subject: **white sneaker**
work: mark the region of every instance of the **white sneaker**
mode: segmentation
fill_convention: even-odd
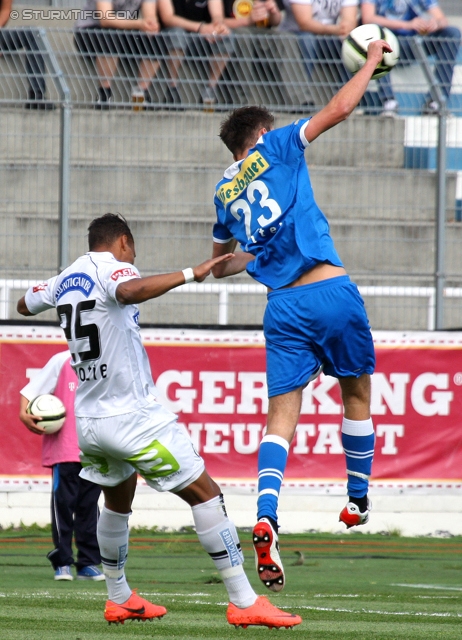
[[[440,111],[440,104],[436,101],[434,101],[430,100],[425,103],[422,109],[422,115],[438,115]]]
[[[61,566],[56,569],[55,572],[54,576],[54,580],[61,581],[72,581],[73,577],[71,573],[70,566]]]
[[[381,113],[379,114],[383,117],[396,117],[398,113],[398,109],[399,105],[398,101],[394,99],[390,99],[392,100],[387,100],[383,105],[383,109]]]

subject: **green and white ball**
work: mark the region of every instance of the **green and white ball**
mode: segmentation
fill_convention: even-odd
[[[66,410],[62,401],[54,395],[48,394],[42,394],[31,400],[28,404],[26,410],[29,414],[40,417],[43,419],[37,424],[44,428],[46,434],[50,434],[55,433],[61,429],[64,423],[66,415]]]
[[[385,40],[391,47],[393,52],[385,52],[371,79],[377,79],[389,73],[399,60],[399,43],[397,38],[393,32],[387,28],[374,24],[365,24],[353,29],[342,44],[342,60],[346,68],[353,74],[360,70],[364,65],[366,61],[368,47],[371,42],[378,40]]]

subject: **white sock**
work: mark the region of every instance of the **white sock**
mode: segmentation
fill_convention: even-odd
[[[240,608],[247,608],[255,603],[257,596],[250,584],[243,568],[243,556],[236,528],[227,516],[222,494],[207,502],[191,507],[198,537],[201,544],[211,557],[222,579],[227,590],[230,602]]]
[[[130,597],[132,592],[126,580],[124,569],[127,557],[129,536],[128,521],[130,514],[120,514],[112,511],[103,506],[98,520],[97,529],[97,537],[101,555],[102,566],[106,579],[109,600],[119,604],[126,602]]]
[[[240,608],[246,608],[252,606],[257,599],[257,595],[252,588],[245,573],[242,564],[239,568],[240,571],[235,574],[228,577],[225,577],[226,570],[220,572],[231,603]]]

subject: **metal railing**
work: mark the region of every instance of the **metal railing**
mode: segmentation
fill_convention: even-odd
[[[279,112],[299,113],[304,109],[318,109],[324,105],[349,76],[339,58],[338,39],[331,37],[323,38],[324,46],[320,48],[306,44],[306,36],[253,28],[250,33],[239,30],[220,40],[216,48],[207,48],[202,37],[190,33],[181,48],[174,48],[174,36],[167,31],[148,38],[152,52],[149,56],[141,43],[137,54],[132,50],[118,56],[118,63],[113,82],[112,108],[132,108],[131,90],[138,83],[140,62],[149,59],[159,65],[150,71],[152,82],[148,91],[151,103],[143,106],[152,109],[203,109],[202,96],[210,75],[210,63],[215,59],[224,63],[224,69],[215,88],[216,106],[221,109],[248,103],[259,103]],[[0,105],[16,104],[26,97],[28,80],[27,65],[42,55],[46,60],[47,71],[43,74],[54,82],[50,96],[57,105],[61,101],[55,68],[48,65],[48,56],[52,51],[70,92],[72,106],[93,108],[98,95],[99,82],[96,62],[106,57],[94,53],[95,48],[111,52],[119,46],[117,30],[100,30],[101,35],[88,37],[87,29],[73,30],[56,27],[60,20],[50,20],[52,28],[46,29],[46,42],[41,39],[45,31],[34,27],[11,29],[12,33],[21,34],[26,44],[18,51],[5,51],[1,67]],[[426,95],[441,100],[441,87],[434,79],[451,73],[442,71],[449,65],[452,69],[454,63],[444,59],[445,55],[454,57],[457,48],[449,38],[439,40],[442,58],[438,58],[425,48],[428,38],[400,38],[407,57],[390,75],[395,96],[399,101],[399,115],[419,115]],[[380,101],[383,81],[372,81],[361,106],[367,115],[379,114],[383,108]],[[458,70],[453,79],[447,107],[455,115],[462,114],[462,77]],[[171,80],[171,64],[179,55],[182,61],[177,86],[181,104],[171,104],[166,99]]]
[[[179,287],[169,292],[171,294],[175,293],[190,294],[201,296],[212,294],[218,301],[214,304],[218,307],[215,317],[215,324],[226,327],[229,323],[229,312],[232,302],[230,298],[234,295],[255,296],[266,296],[268,290],[264,285],[258,284],[197,283],[191,283]],[[359,291],[366,300],[370,297],[397,298],[422,298],[427,300],[427,321],[426,330],[433,332],[436,328],[435,316],[436,306],[436,289],[432,287],[380,286],[360,286]],[[12,296],[13,291],[26,289],[37,284],[37,280],[10,280],[2,279],[0,283],[0,320],[12,320],[11,310],[15,300]],[[444,298],[462,299],[462,288],[450,288],[443,289]]]

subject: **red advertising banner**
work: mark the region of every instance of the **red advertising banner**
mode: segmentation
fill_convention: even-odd
[[[256,480],[257,450],[266,422],[267,407],[263,335],[256,332],[227,332],[142,330],[143,337],[160,397],[188,429],[196,447],[204,457],[209,473],[218,478]],[[381,332],[374,335],[378,364],[372,380],[372,413],[376,434],[376,451],[373,470],[373,480],[424,479],[432,482],[462,479],[462,333],[410,333]],[[60,329],[37,327],[3,327],[0,332],[0,476],[44,475],[41,465],[41,438],[30,433],[18,419],[19,393],[35,370],[42,367],[52,355],[66,348]],[[305,390],[302,413],[289,458],[286,480],[327,479],[345,479],[345,467],[341,441],[342,408],[337,380],[322,375]]]

